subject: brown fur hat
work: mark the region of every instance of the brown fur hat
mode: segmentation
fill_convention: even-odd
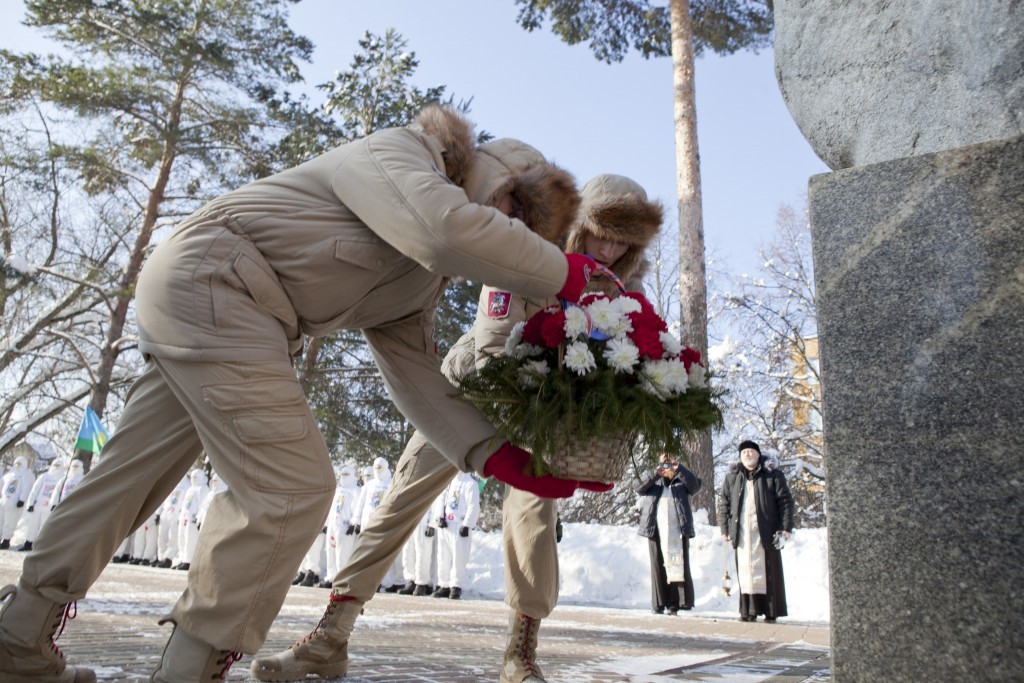
[[[510,194],[522,206],[524,223],[535,232],[549,241],[559,245],[563,244],[577,214],[580,198],[572,175],[549,161],[535,148],[518,140],[506,138],[475,145],[473,125],[454,109],[433,105],[423,109],[414,122],[440,143],[445,164],[444,172],[451,180],[464,189],[472,202],[495,207],[505,195]]]
[[[649,266],[644,257],[644,250],[660,231],[664,210],[661,202],[649,200],[645,191],[638,183],[626,177],[612,174],[601,174],[588,181],[581,192],[582,201],[573,227],[567,240],[565,251],[572,253],[584,253],[586,235],[590,233],[600,238],[629,244],[629,250],[610,267],[631,290],[640,288],[640,281]]]
[[[438,105],[430,105],[422,110],[416,117],[415,121],[425,133],[437,139],[442,147],[441,153],[445,163],[444,173],[457,185],[464,186],[466,174],[472,165],[475,146],[474,125],[456,110]]]

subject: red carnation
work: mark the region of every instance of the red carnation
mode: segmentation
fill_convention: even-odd
[[[681,354],[681,359],[685,368],[688,372],[692,364],[701,364],[701,355],[699,351],[689,347],[685,347]]]
[[[544,343],[542,345],[548,348],[555,348],[566,339],[564,330],[565,322],[565,312],[560,310],[555,313],[547,316],[541,323],[540,333]]]
[[[565,338],[564,330],[565,314],[557,307],[552,306],[539,311],[528,319],[523,329],[523,340],[531,345],[547,348],[556,348]]]
[[[528,319],[523,329],[522,337],[524,341],[535,346],[544,346],[541,330],[542,323],[549,316],[549,309],[545,309],[535,314]]]
[[[609,299],[608,295],[603,292],[593,292],[585,295],[579,300],[579,306],[584,307],[588,306],[600,299]]]
[[[653,327],[647,326],[638,326],[634,324],[634,329],[628,333],[628,337],[637,347],[641,356],[655,360],[659,360],[663,358],[664,354],[664,349],[660,339],[659,331]]]

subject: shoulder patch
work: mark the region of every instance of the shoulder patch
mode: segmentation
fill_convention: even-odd
[[[511,292],[501,291],[490,291],[488,294],[487,309],[487,316],[491,318],[500,319],[504,318],[508,316],[512,296]]]

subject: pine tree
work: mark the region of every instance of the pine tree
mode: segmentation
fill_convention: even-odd
[[[102,417],[107,405],[119,355],[132,342],[126,332],[136,279],[160,223],[193,210],[200,200],[247,177],[247,161],[272,121],[267,104],[280,88],[300,80],[298,62],[308,61],[313,45],[287,28],[287,0],[251,0],[242,4],[225,0],[122,2],[92,2],[80,0],[27,0],[25,24],[42,31],[65,50],[61,55],[2,55],[4,80],[9,94],[8,107],[39,107],[49,120],[63,120],[61,139],[53,142],[51,153],[75,173],[92,206],[108,240],[121,245],[115,257],[119,272],[111,290],[105,294],[105,338],[95,357],[83,358],[90,375],[90,406]],[[62,228],[83,234],[87,227],[70,225]],[[77,452],[88,468],[92,454]]]

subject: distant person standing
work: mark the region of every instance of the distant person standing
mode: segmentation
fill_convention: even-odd
[[[694,604],[695,596],[689,558],[689,540],[695,536],[690,497],[701,489],[702,482],[693,472],[681,465],[677,459],[667,454],[661,454],[660,464],[648,480],[637,489],[641,502],[638,534],[648,539],[650,557],[653,613],[674,615],[680,610],[691,610]]]
[[[480,496],[478,482],[470,472],[459,472],[439,499],[440,504],[435,510],[438,530],[438,589],[433,593],[433,597],[461,598],[466,569],[471,547],[471,528],[475,525],[480,513]]]
[[[80,460],[76,459],[71,461],[68,471],[63,478],[60,485],[56,486],[51,494],[50,507],[51,511],[78,487],[85,475],[83,463]]]
[[[355,545],[356,537],[351,520],[361,489],[357,481],[355,468],[351,465],[342,465],[338,471],[335,494],[327,521],[327,560],[326,587],[330,587],[330,582],[339,569],[347,563]]]
[[[355,527],[355,534],[358,535],[376,513],[392,483],[392,475],[388,461],[382,457],[376,457],[372,463],[370,478],[365,481],[355,508],[352,521]],[[402,580],[401,554],[397,553],[381,583],[381,587],[390,592],[396,592],[403,587]]]
[[[17,550],[22,551],[32,550],[33,544],[40,528],[50,514],[50,502],[54,489],[61,483],[64,472],[64,466],[59,459],[55,459],[50,464],[48,469],[36,478],[26,502],[26,513],[23,519],[25,526],[25,543]]]
[[[3,475],[0,493],[0,532],[3,536],[0,540],[0,549],[9,549],[11,539],[14,533],[36,478],[29,469],[27,460],[23,455],[15,458],[13,468]]]
[[[406,542],[402,552],[403,575],[406,581],[405,587],[398,591],[400,594],[421,596],[431,594],[433,585],[432,572],[434,565],[436,529],[430,525],[431,512],[427,510],[421,518],[414,532]]]
[[[185,492],[189,485],[189,477],[185,475],[165,499],[160,508],[157,521],[158,527],[158,561],[153,565],[163,568],[171,568],[175,565],[179,555],[178,532],[178,517],[180,508]]]
[[[740,459],[731,463],[722,488],[718,511],[718,519],[724,540],[731,543],[736,552],[740,621],[756,621],[758,615],[764,615],[767,623],[788,615],[780,546],[792,536],[794,504],[784,476],[774,460],[762,455],[758,443],[744,440],[739,446]]]
[[[199,537],[198,518],[199,511],[203,500],[209,492],[207,473],[201,469],[195,469],[189,474],[190,486],[186,489],[178,515],[178,545],[180,562],[173,568],[181,570],[189,570]]]

